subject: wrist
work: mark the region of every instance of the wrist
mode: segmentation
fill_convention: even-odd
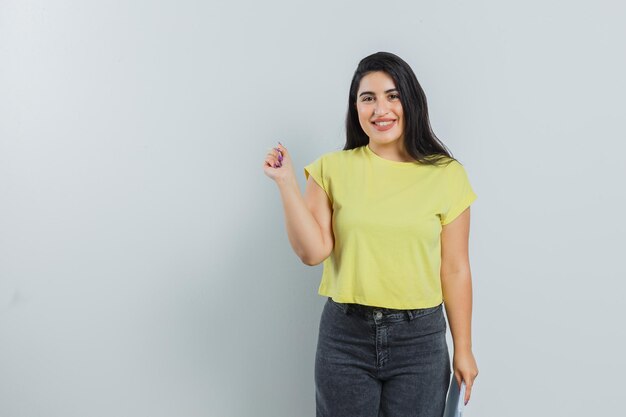
[[[454,351],[457,352],[472,352],[472,347],[471,342],[464,342],[462,343],[454,343]]]
[[[294,188],[299,189],[297,181],[292,177],[288,177],[284,178],[276,178],[275,181],[280,190],[287,189],[292,189]]]

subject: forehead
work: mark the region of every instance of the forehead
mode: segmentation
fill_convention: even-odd
[[[382,93],[389,89],[396,88],[393,78],[386,73],[382,71],[375,71],[367,74],[361,79],[358,90],[359,92],[364,91],[378,92]]]

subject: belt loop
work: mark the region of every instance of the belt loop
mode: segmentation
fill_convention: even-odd
[[[414,318],[414,311],[412,310],[406,310],[407,315],[409,319],[409,321],[412,321]]]

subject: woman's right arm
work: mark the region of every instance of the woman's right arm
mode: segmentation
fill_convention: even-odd
[[[332,230],[332,207],[328,197],[323,189],[315,181],[313,176],[309,176],[306,184],[305,197],[302,197],[297,181],[291,177],[287,177],[284,181],[277,180],[285,214],[285,219],[288,237],[293,250],[305,265],[315,266],[325,260],[332,252],[334,245],[334,238]]]
[[[303,263],[311,266],[319,264],[329,256],[334,246],[334,239],[332,231],[332,205],[323,188],[314,181],[313,176],[309,176],[306,186],[305,196],[302,198],[289,151],[279,142],[279,146],[269,151],[266,155],[263,167],[265,174],[275,181],[279,189],[284,209],[287,232],[290,243],[294,251]]]

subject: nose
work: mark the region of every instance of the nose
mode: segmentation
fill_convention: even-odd
[[[384,102],[378,101],[375,105],[374,110],[374,114],[377,115],[384,115],[389,112],[388,108],[388,104]]]

